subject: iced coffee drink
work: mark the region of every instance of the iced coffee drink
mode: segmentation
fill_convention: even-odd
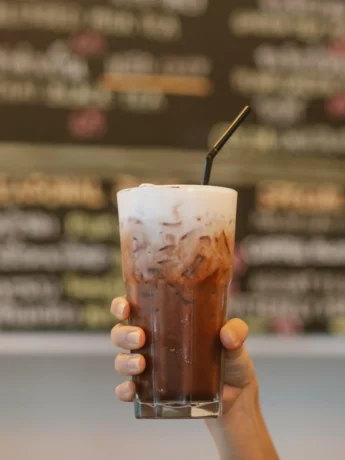
[[[226,320],[228,292],[232,274],[237,194],[234,190],[218,187],[181,185],[177,186],[143,186],[118,192],[118,198],[123,274],[127,297],[131,307],[130,324],[144,328],[147,343],[140,351],[145,357],[147,365],[143,374],[135,378],[136,388],[135,413],[137,418],[194,418],[217,417],[221,411],[222,373],[221,347],[219,333]]]

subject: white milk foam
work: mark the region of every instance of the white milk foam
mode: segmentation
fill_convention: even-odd
[[[124,278],[127,283],[147,283],[160,279],[170,283],[198,283],[215,274],[227,282],[231,278],[236,214],[237,192],[226,188],[203,186],[146,186],[125,190],[118,193],[121,245]]]
[[[141,222],[143,227],[148,234],[151,240],[159,239],[163,231],[173,232],[177,237],[206,224],[214,230],[221,225],[224,229],[224,223],[228,231],[234,232],[235,228],[237,201],[237,192],[231,189],[211,186],[179,185],[158,185],[144,184],[139,187],[120,191],[117,196],[120,222],[122,231],[130,231],[131,223],[136,220]]]

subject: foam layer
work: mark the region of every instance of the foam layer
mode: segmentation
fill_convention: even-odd
[[[217,272],[218,281],[227,282],[231,276],[234,240],[237,193],[233,190],[215,187],[195,186],[146,186],[118,193],[123,269],[125,282],[145,283],[163,279],[168,282],[190,285],[202,281]]]
[[[162,230],[162,226],[174,228],[174,235],[180,236],[194,229],[201,220],[212,222],[221,220],[231,222],[233,230],[236,217],[237,192],[231,189],[219,187],[182,185],[155,186],[144,183],[142,187],[124,190],[117,193],[120,224],[122,228],[128,230],[131,222],[140,221],[153,238],[158,236]]]

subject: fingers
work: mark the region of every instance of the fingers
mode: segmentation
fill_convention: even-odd
[[[115,317],[121,321],[127,320],[129,318],[130,314],[130,307],[125,297],[117,297],[112,301],[111,308],[111,312]]]
[[[231,350],[235,350],[240,348],[243,344],[248,336],[248,332],[249,332],[247,324],[241,320],[236,318],[227,322],[225,326],[221,329],[220,336],[223,345],[226,349]]]
[[[145,359],[142,355],[138,354],[119,354],[115,360],[115,369],[120,375],[127,376],[131,376],[141,374],[145,370],[146,364]]]
[[[139,349],[144,346],[145,342],[145,335],[143,330],[137,327],[131,326],[126,326],[121,324],[117,324],[111,331],[111,338],[113,343],[118,347],[122,348],[126,350],[134,350]]]
[[[131,402],[134,400],[136,389],[135,390],[135,385],[133,381],[128,381],[123,383],[116,387],[115,392],[117,399],[124,402]]]
[[[125,326],[121,324],[117,324],[111,331],[111,336],[112,342],[117,346],[129,350],[133,350],[141,348],[145,343],[145,335],[143,330],[139,328],[131,326]],[[119,354],[115,360],[115,368],[119,374],[129,376],[140,374],[145,370],[146,364],[144,357],[138,354],[133,354],[129,355],[125,354]],[[118,320],[123,321],[128,319],[130,315],[130,307],[125,297],[119,297],[114,299],[111,305],[111,312]],[[116,397],[121,401],[126,402],[132,402],[134,399],[136,391],[135,385],[133,381],[126,381],[115,388]]]

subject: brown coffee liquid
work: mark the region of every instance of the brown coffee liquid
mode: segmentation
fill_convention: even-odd
[[[143,402],[155,402],[174,401],[182,403],[212,401],[220,393],[221,359],[219,332],[225,321],[227,300],[228,283],[220,281],[217,272],[208,278],[192,286],[166,284],[163,280],[156,283],[127,285],[127,293],[133,293],[134,302],[128,297],[132,309],[130,323],[143,329],[146,335],[146,344],[139,352],[143,354],[146,360],[146,371],[135,379],[139,400]]]
[[[226,320],[227,294],[232,272],[232,261],[233,235],[221,230],[209,236],[201,228],[185,235],[176,240],[169,234],[162,246],[153,246],[138,225],[138,231],[122,236],[122,251],[124,275],[127,297],[131,307],[130,324],[142,328],[147,336],[145,346],[139,351],[146,358],[146,370],[134,379],[137,387],[137,395],[140,402],[151,404],[157,403],[194,404],[219,400],[221,387],[221,347],[219,333]]]

